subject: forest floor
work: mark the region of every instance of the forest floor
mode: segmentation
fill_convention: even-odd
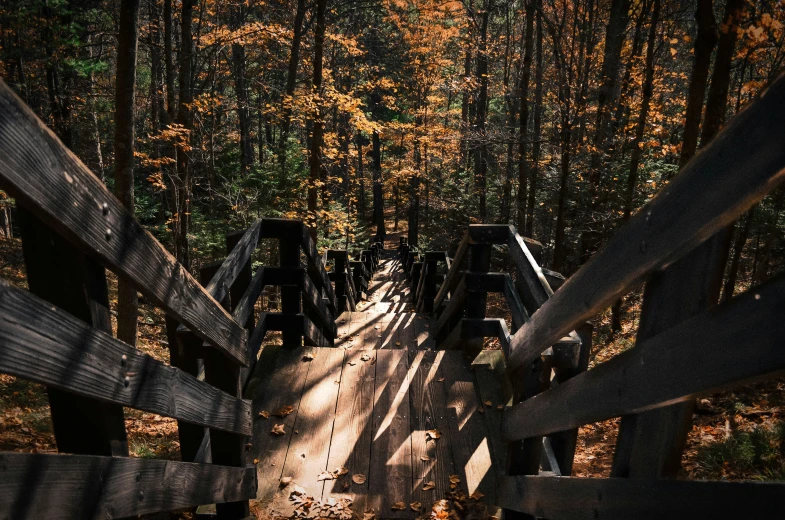
[[[746,386],[698,399],[682,462],[681,478],[694,479],[761,480],[785,480],[785,379],[780,378]],[[56,451],[45,386],[0,373],[0,451],[52,453]],[[126,423],[131,457],[179,459],[179,444],[175,420],[126,408]],[[608,477],[610,473],[619,420],[613,419],[580,427],[573,474],[579,477]],[[596,318],[590,368],[633,346],[640,313],[641,290],[625,299],[622,333],[612,334],[610,326],[610,311]],[[140,308],[138,349],[166,363],[169,359],[163,312],[142,301]],[[26,288],[26,278],[20,239],[0,239],[0,276],[16,286]],[[507,313],[502,300],[489,294],[489,317],[505,317]],[[114,324],[117,284],[114,276],[109,272],[109,289]],[[499,348],[490,340],[486,348]]]

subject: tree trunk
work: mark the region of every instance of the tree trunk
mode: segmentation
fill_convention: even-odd
[[[536,195],[541,147],[541,130],[543,107],[543,48],[542,13],[542,0],[537,0],[536,17],[537,28],[536,35],[536,51],[537,61],[535,69],[535,98],[534,129],[532,152],[532,167],[530,173],[527,207],[526,223],[524,235],[533,238],[534,210],[536,202]]]
[[[527,191],[527,167],[526,163],[528,118],[529,110],[528,96],[533,49],[535,0],[526,0],[526,26],[524,40],[524,51],[521,82],[519,88],[520,114],[518,172],[517,213],[517,229],[525,230]]]
[[[254,156],[251,138],[251,125],[249,107],[249,98],[245,78],[246,62],[245,49],[242,44],[235,42],[232,46],[232,66],[235,85],[235,93],[237,101],[237,111],[239,123],[240,141],[240,162],[243,172],[247,171],[253,164]],[[237,30],[241,28],[245,21],[244,3],[239,3],[232,6],[232,12],[230,16],[232,30]]]
[[[488,148],[486,128],[488,97],[488,70],[487,37],[489,18],[489,12],[492,7],[492,0],[485,0],[482,15],[480,42],[477,59],[477,76],[481,82],[477,100],[476,109],[475,126],[479,143],[475,145],[474,155],[475,165],[475,193],[478,198],[479,216],[481,222],[485,223],[487,217],[486,194],[488,163],[487,165]]]
[[[139,0],[121,0],[120,11],[116,71],[115,108],[115,195],[129,212],[134,215],[134,108],[138,31]],[[132,346],[136,345],[138,311],[138,302],[136,288],[123,276],[118,276],[117,337]]]
[[[729,301],[733,296],[738,275],[738,270],[742,253],[748,237],[751,223],[753,219],[755,207],[749,210],[749,211],[744,219],[744,223],[739,228],[734,245],[733,257],[732,256],[727,279],[724,285],[723,292],[722,301]]]
[[[318,223],[317,212],[317,185],[321,177],[322,161],[322,145],[324,129],[322,103],[320,97],[322,93],[323,59],[325,32],[326,0],[316,0],[316,21],[314,39],[314,52],[313,71],[312,94],[317,97],[313,125],[309,163],[308,210],[308,223],[313,241],[317,243],[317,227]]]
[[[165,70],[166,92],[166,110],[169,117],[168,124],[174,121],[176,113],[175,88],[173,54],[172,44],[173,38],[172,5],[172,0],[164,0],[163,18],[164,20],[164,52]]]
[[[713,11],[713,0],[698,0],[695,16],[697,31],[695,42],[693,67],[689,84],[685,114],[685,122],[682,145],[679,162],[680,169],[687,164],[696,152],[705,92],[708,79],[712,52],[717,42],[717,29]]]
[[[381,163],[381,148],[380,135],[375,129],[372,134],[372,172],[373,194],[373,218],[376,228],[376,233],[377,239],[382,240],[386,235],[384,216],[384,208],[382,178]],[[396,231],[397,229],[397,203],[396,205]]]
[[[305,0],[298,0],[296,13],[294,19],[293,36],[288,65],[286,87],[283,99],[283,110],[281,124],[281,130],[278,147],[278,159],[283,174],[286,164],[286,149],[290,130],[292,110],[292,100],[296,85],[297,73],[299,61],[299,55],[303,29],[303,23],[306,11],[306,4]]]
[[[177,218],[176,223],[178,230],[175,236],[175,250],[177,259],[188,269],[190,268],[190,255],[188,234],[190,230],[191,186],[191,172],[189,156],[184,144],[190,141],[191,119],[190,105],[193,101],[191,87],[193,42],[192,37],[192,19],[195,0],[182,0],[181,23],[181,38],[179,66],[179,98],[177,116],[177,123],[182,126],[184,133],[180,138],[184,141],[176,147],[177,166],[176,197]]]

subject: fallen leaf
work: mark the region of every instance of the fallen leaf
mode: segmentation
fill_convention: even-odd
[[[293,478],[291,477],[283,477],[280,481],[280,485],[283,487],[287,486],[292,482]]]
[[[293,412],[293,406],[285,406],[280,409],[273,414],[279,417],[283,417],[287,416]]]
[[[366,354],[363,354],[360,359],[362,360],[360,361],[367,361],[371,358]]]
[[[308,353],[304,355],[302,359],[305,361],[309,361],[314,359],[314,357],[313,353]]]
[[[468,497],[470,498],[477,501],[481,500],[484,496],[484,494],[478,490],[476,490]]]
[[[444,379],[446,378],[442,377],[438,379],[437,378],[437,382],[443,382],[446,380]]]
[[[333,471],[333,472],[337,478],[338,477],[345,475],[350,471],[345,467],[341,467]]]
[[[354,474],[352,477],[352,481],[357,484],[360,485],[365,483],[366,481],[366,476],[362,474]]]
[[[485,400],[487,401],[484,401],[485,406],[491,407],[492,406],[492,402],[489,400]]]
[[[406,508],[406,504],[402,501],[398,501],[400,502],[393,503],[390,508],[394,511],[398,511],[405,510]]]
[[[503,411],[504,409],[504,405],[502,404],[498,405],[497,405],[496,409],[499,411]]]
[[[284,426],[283,424],[276,424],[271,431],[272,434],[279,435],[285,435],[285,431]]]
[[[317,482],[322,481],[329,480],[333,480],[335,477],[332,472],[324,471],[319,474],[317,478]]]
[[[424,482],[422,490],[424,491],[428,491],[434,489],[435,489],[436,486],[434,481],[429,481],[425,483]]]
[[[364,512],[363,516],[363,520],[375,520],[376,516],[376,515],[375,511],[372,510]]]
[[[259,463],[259,459],[257,458],[255,459],[254,460],[254,464],[258,464]]]
[[[429,456],[425,455],[422,455],[421,458],[422,461],[429,461],[431,460]]]
[[[416,501],[409,504],[411,509],[414,511],[418,512],[421,510],[422,506],[423,505],[419,502]]]
[[[440,431],[433,429],[435,430],[427,430],[426,433],[426,440],[432,439],[435,440],[439,439],[442,435]]]
[[[477,409],[478,412],[482,414],[486,411],[485,410],[482,406],[479,406]]]
[[[455,484],[460,483],[461,481],[460,477],[456,474],[452,474],[454,475],[450,475],[449,478],[450,483]]]
[[[266,419],[270,416],[269,412],[265,411],[260,411],[258,415]]]
[[[401,346],[401,342],[399,341],[395,343],[397,347],[398,346]]]

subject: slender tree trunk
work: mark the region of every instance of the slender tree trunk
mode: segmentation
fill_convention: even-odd
[[[361,134],[358,133],[355,140],[355,144],[358,158],[357,169],[357,176],[359,191],[359,198],[358,196],[360,220],[365,223],[366,219],[366,211],[365,188],[364,163],[363,148],[365,142]]]
[[[237,109],[240,137],[240,162],[242,170],[245,171],[253,165],[254,156],[251,138],[251,124],[249,107],[250,103],[245,79],[246,71],[245,47],[241,44],[236,42],[232,44],[232,66],[235,85],[235,94],[237,101]],[[232,11],[230,15],[231,25],[232,30],[238,30],[244,25],[245,19],[244,2],[232,6]]]
[[[479,216],[482,223],[486,222],[487,214],[487,195],[488,147],[486,131],[488,96],[488,70],[487,37],[490,9],[492,9],[492,0],[485,0],[482,16],[480,39],[480,45],[477,58],[477,76],[480,82],[480,88],[477,99],[475,125],[478,142],[475,146],[474,154],[475,166],[475,191],[478,198]]]
[[[581,237],[581,247],[580,262],[584,263],[600,247],[601,233],[597,222],[593,222],[595,213],[600,205],[600,188],[603,159],[607,149],[610,112],[610,107],[614,106],[619,94],[619,71],[621,63],[621,54],[629,18],[630,0],[612,0],[610,19],[606,31],[605,45],[601,75],[602,80],[598,95],[596,124],[590,163],[588,204],[590,209],[590,214]]]
[[[738,275],[738,270],[742,253],[748,237],[751,224],[754,217],[755,206],[749,211],[744,219],[744,223],[740,224],[734,245],[733,254],[729,268],[728,277],[724,285],[722,300],[726,301],[730,300],[733,296]]]
[[[169,117],[168,124],[174,121],[176,113],[175,89],[173,53],[172,43],[174,36],[173,32],[172,9],[172,0],[164,0],[163,18],[164,20],[164,52],[165,70],[166,92],[166,110]]]
[[[120,9],[116,73],[115,108],[115,195],[132,216],[134,211],[134,109],[138,32],[138,24],[139,0],[121,0]],[[138,311],[137,293],[134,286],[123,276],[118,276],[117,337],[132,346],[136,345]]]
[[[374,130],[372,134],[372,168],[373,212],[373,219],[375,224],[377,237],[385,237],[386,235],[384,216],[384,207],[381,163],[381,142],[379,132]],[[396,207],[396,223],[397,221],[397,205]]]
[[[687,164],[696,152],[705,92],[708,79],[712,53],[717,41],[717,29],[713,11],[713,0],[698,0],[695,16],[697,31],[697,35],[695,41],[693,66],[688,90],[684,132],[679,162],[680,168]]]
[[[530,174],[530,183],[528,195],[526,223],[524,235],[528,237],[533,237],[534,221],[534,210],[536,202],[536,193],[539,174],[539,166],[541,147],[541,130],[543,107],[543,48],[542,13],[542,0],[537,0],[536,17],[537,28],[536,35],[536,49],[535,86],[534,139],[532,150],[532,168]]]
[[[283,110],[281,124],[281,131],[278,146],[278,158],[282,173],[285,168],[286,162],[286,149],[290,130],[292,110],[293,97],[296,85],[297,73],[299,61],[299,55],[302,38],[303,26],[304,17],[307,9],[305,0],[298,0],[296,13],[294,18],[293,35],[287,71],[287,76],[286,87],[283,99]]]
[[[522,73],[519,89],[520,109],[519,149],[518,166],[518,187],[516,208],[517,220],[517,229],[525,230],[527,191],[527,156],[527,134],[529,107],[528,96],[533,49],[534,27],[535,0],[526,0],[526,26],[524,40],[524,51]]]
[[[309,159],[308,214],[308,222],[312,239],[316,244],[317,238],[317,227],[318,223],[317,212],[317,185],[321,177],[322,164],[322,145],[324,128],[322,103],[320,97],[322,93],[323,59],[325,32],[326,0],[316,0],[316,20],[314,40],[314,52],[313,71],[312,94],[317,97],[311,141],[311,151]]]
[[[191,174],[190,159],[185,144],[191,139],[190,133],[192,125],[190,107],[193,100],[191,87],[193,42],[192,35],[192,19],[195,0],[182,0],[181,21],[181,38],[179,66],[179,98],[177,116],[177,123],[182,126],[184,132],[181,138],[183,142],[176,147],[177,165],[177,194],[177,217],[176,221],[178,229],[175,249],[177,258],[188,270],[190,267],[190,252],[188,235],[190,230],[191,186]]]

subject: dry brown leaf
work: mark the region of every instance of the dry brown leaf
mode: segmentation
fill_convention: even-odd
[[[409,504],[410,507],[413,511],[418,512],[420,511],[422,507],[422,503],[416,501]]]
[[[460,477],[456,474],[454,474],[449,476],[449,480],[451,484],[456,484],[461,482],[461,481]]]
[[[504,405],[502,404],[498,404],[500,405],[497,405],[496,409],[499,411],[503,411],[504,409]]]
[[[279,435],[285,435],[285,431],[284,426],[283,424],[275,424],[272,430],[271,431],[272,434]]]
[[[309,361],[314,359],[314,357],[313,353],[308,353],[304,355],[302,359],[305,361]]]
[[[439,378],[438,377],[437,382],[444,382],[445,380],[445,378],[443,377]]]
[[[369,354],[363,354],[360,359],[362,360],[360,361],[367,361],[371,358],[367,355]]]
[[[329,480],[333,480],[336,478],[335,477],[332,472],[324,471],[319,474],[317,478],[317,482],[322,481]]]
[[[283,417],[287,416],[292,413],[293,413],[293,406],[285,406],[280,409],[273,414],[279,417]]]
[[[283,477],[280,481],[280,485],[283,487],[285,487],[289,485],[292,482],[293,478],[291,477]]]
[[[398,346],[401,346],[401,342],[399,341],[395,343],[397,347]]]
[[[266,419],[270,416],[269,412],[262,410],[264,411],[260,411],[258,415]]]
[[[479,490],[475,490],[469,497],[470,498],[477,501],[481,500],[485,495],[481,492]]]
[[[431,460],[429,456],[427,455],[422,455],[421,458],[422,461],[429,461]]]
[[[394,511],[401,511],[406,509],[406,504],[402,501],[398,501],[400,502],[396,502],[391,505],[391,509]]]
[[[259,459],[257,458],[254,459],[254,464],[258,464],[259,463]]]
[[[374,510],[370,510],[363,513],[363,520],[375,520],[376,516],[376,512]]]
[[[484,407],[480,406],[477,409],[478,412],[482,414],[486,411],[485,410]]]
[[[344,475],[348,473],[350,471],[345,467],[340,467],[333,471],[333,472],[336,477],[339,477]]]
[[[435,482],[433,481],[429,481],[425,483],[424,482],[422,490],[424,491],[428,491],[436,488]]]
[[[357,484],[360,485],[365,483],[366,481],[366,476],[362,474],[354,474],[352,477],[352,481]]]
[[[490,400],[486,400],[485,402],[484,400],[484,405],[490,407],[492,406],[492,402]]]
[[[439,439],[442,435],[440,431],[433,429],[435,430],[427,430],[426,433],[426,440],[432,439],[435,440]]]

